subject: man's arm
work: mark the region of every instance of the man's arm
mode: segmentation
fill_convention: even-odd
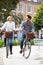
[[[23,31],[25,26],[25,22],[24,22],[21,27],[20,29],[21,33]]]
[[[34,32],[34,25],[32,21],[32,32]]]

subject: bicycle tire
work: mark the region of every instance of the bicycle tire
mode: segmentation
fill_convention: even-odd
[[[29,41],[26,41],[26,39],[23,44],[23,55],[25,59],[29,58],[31,52],[31,45]],[[29,52],[27,53],[27,52]],[[27,55],[26,54],[27,54]]]

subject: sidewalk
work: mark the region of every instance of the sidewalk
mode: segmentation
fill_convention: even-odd
[[[4,65],[3,58],[3,48],[0,48],[0,65]]]
[[[6,51],[5,48],[2,48],[3,52],[2,52],[3,53],[3,56],[2,57],[3,57],[3,61],[2,61],[3,64],[2,65],[4,64],[4,65],[43,65],[43,46],[40,46],[40,47],[39,46],[32,46],[31,54],[30,57],[27,59],[24,58],[22,55],[22,54],[19,53],[20,47],[19,46],[15,46],[13,47],[13,55],[11,55],[9,54],[9,57],[8,58],[6,58],[6,53],[5,53]],[[1,64],[0,64],[1,65]]]

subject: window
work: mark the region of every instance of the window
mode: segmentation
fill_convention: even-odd
[[[29,1],[33,1],[31,0],[26,0]]]
[[[37,7],[34,7],[34,12],[38,11],[37,10]]]
[[[19,4],[19,12],[23,13],[23,4]]]
[[[32,0],[35,2],[37,2],[37,0]]]
[[[32,7],[30,6],[29,5],[27,9],[28,13],[31,13],[32,11]]]
[[[35,1],[33,0],[26,0],[29,1]]]

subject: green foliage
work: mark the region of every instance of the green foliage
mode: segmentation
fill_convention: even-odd
[[[15,40],[13,40],[12,43],[13,47],[14,46],[20,45],[20,42]],[[4,40],[0,40],[0,48],[4,46]]]
[[[20,42],[15,40],[13,40],[12,43],[13,47],[14,46],[20,45]],[[4,46],[4,40],[0,40],[0,48]],[[34,45],[34,41],[32,39],[31,44],[32,45]]]
[[[8,10],[14,9],[19,1],[20,0],[0,0],[0,11],[3,7],[4,8]]]
[[[4,46],[4,41],[2,40],[0,40],[0,48]]]
[[[19,1],[20,0],[0,0],[0,14],[1,12],[0,17],[0,21],[1,19],[4,23],[6,20],[7,16],[11,15],[10,14],[10,11],[15,9],[17,4]]]
[[[32,40],[31,43],[31,45],[34,45],[34,40]]]
[[[12,43],[13,47],[14,46],[20,45],[20,42],[15,40],[13,40]]]
[[[19,13],[18,15],[13,15],[15,16],[12,15],[15,21],[15,24],[20,24],[23,19],[23,15]]]
[[[39,7],[36,13],[36,15],[33,20],[35,27],[36,32],[37,31],[41,29],[42,27],[43,29],[43,2]]]

